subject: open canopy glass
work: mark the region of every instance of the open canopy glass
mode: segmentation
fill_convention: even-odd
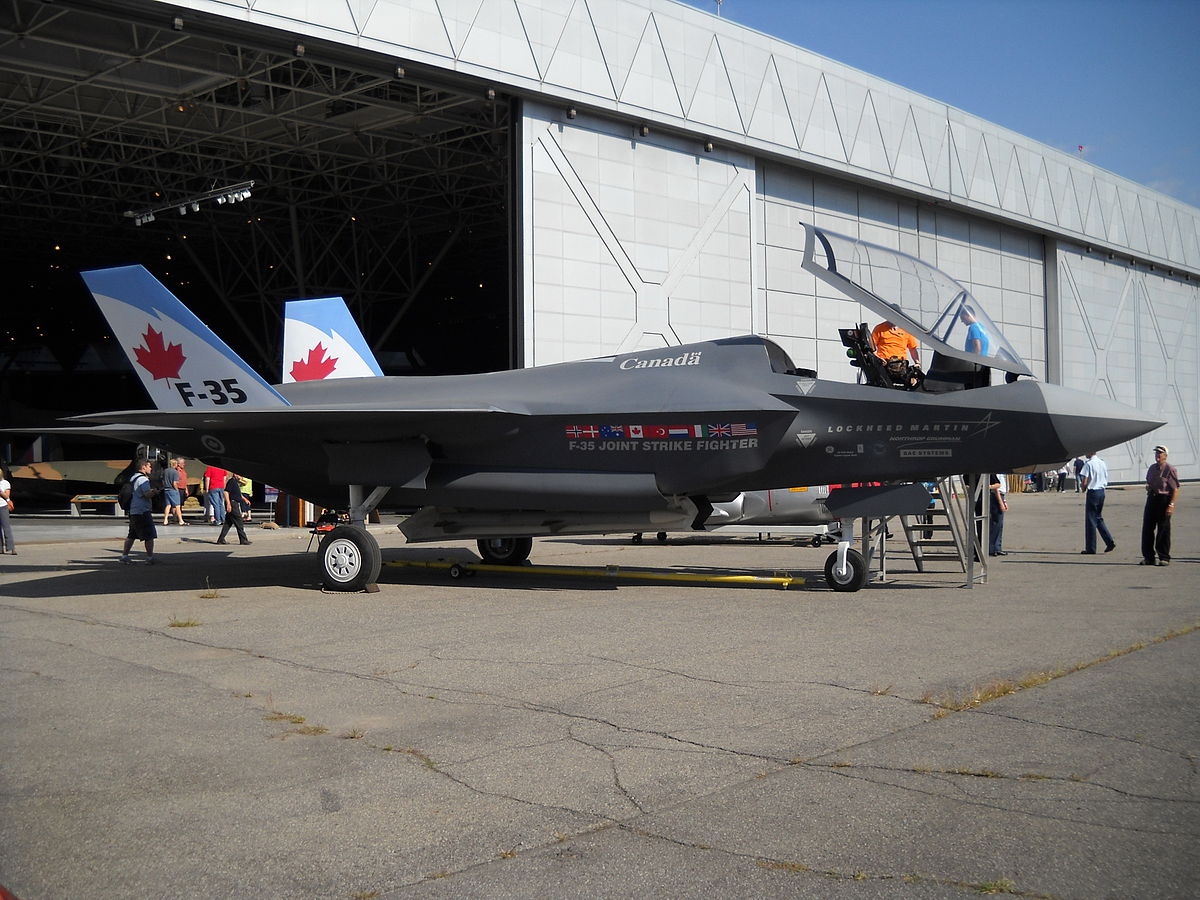
[[[898,325],[941,355],[966,360],[1018,375],[1033,375],[980,303],[962,285],[943,272],[907,254],[805,224],[806,238],[802,267],[839,292]]]

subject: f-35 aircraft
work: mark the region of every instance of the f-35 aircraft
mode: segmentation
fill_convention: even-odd
[[[358,523],[381,501],[421,507],[401,528],[410,541],[476,538],[499,542],[498,560],[523,562],[534,536],[675,530],[703,525],[714,505],[746,491],[841,482],[930,480],[951,472],[1007,471],[1061,460],[1134,438],[1162,425],[1129,406],[1027,378],[1029,369],[962,286],[914,258],[808,227],[803,266],[848,297],[903,326],[934,350],[934,362],[921,386],[821,381],[813,370],[798,368],[774,341],[749,335],[534,368],[461,376],[344,378],[269,385],[141,266],[84,272],[83,277],[157,408],[100,413],[67,420],[97,435],[166,446],[268,483],[329,508],[348,509]],[[381,561],[377,542],[358,524],[336,527],[323,541],[319,555],[327,587],[353,591],[377,579]],[[845,591],[863,586],[867,572],[861,556],[841,545],[830,583]],[[957,347],[969,327],[958,311],[967,308],[990,335],[987,353]],[[990,369],[1005,371],[1010,383],[988,386]]]
[[[341,296],[287,301],[284,311],[282,383],[384,374]],[[767,530],[795,526],[823,526],[838,522],[824,503],[829,495],[829,486],[815,486],[740,493],[730,501],[713,503],[712,512],[702,526],[705,531],[737,528]],[[477,542],[483,559],[490,561],[505,557],[511,552],[510,542],[500,537]],[[659,531],[658,540],[665,541],[667,532]],[[634,535],[634,543],[640,543],[642,534]],[[826,534],[825,541],[832,544],[835,540]],[[819,546],[821,538],[817,537],[813,546]]]

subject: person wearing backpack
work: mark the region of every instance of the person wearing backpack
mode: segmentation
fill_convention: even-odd
[[[134,562],[129,554],[134,542],[138,540],[144,541],[148,564],[155,564],[154,543],[157,536],[154,521],[151,500],[159,491],[153,487],[149,477],[153,464],[150,459],[142,459],[138,464],[137,471],[129,481],[131,489],[128,511],[129,531],[124,543],[120,562],[128,564]]]

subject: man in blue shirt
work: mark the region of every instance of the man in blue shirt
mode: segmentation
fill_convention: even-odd
[[[1088,453],[1086,461],[1081,471],[1082,485],[1085,491],[1085,549],[1080,553],[1093,556],[1096,552],[1096,533],[1098,530],[1106,545],[1105,552],[1112,552],[1116,545],[1103,519],[1102,515],[1108,478],[1106,462],[1093,453]]]
[[[976,319],[973,308],[964,305],[960,311],[960,321],[968,327],[964,350],[984,356],[989,355],[990,347],[990,338],[985,328]]]
[[[121,563],[133,563],[129,554],[135,540],[144,541],[147,555],[147,563],[154,564],[154,542],[156,538],[156,531],[153,518],[151,499],[158,491],[151,484],[149,477],[152,466],[151,459],[144,459],[139,462],[137,473],[131,479],[133,490],[128,511],[129,530],[120,559]]]

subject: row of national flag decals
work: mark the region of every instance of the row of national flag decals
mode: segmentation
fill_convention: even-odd
[[[565,426],[566,437],[578,439],[626,439],[711,438],[724,438],[754,436],[758,434],[756,423],[731,423],[733,424],[699,425],[578,425]]]

